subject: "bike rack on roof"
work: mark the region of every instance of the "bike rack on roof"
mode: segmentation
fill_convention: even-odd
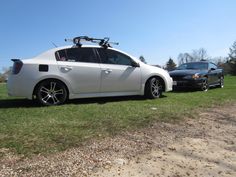
[[[115,45],[119,45],[119,43],[117,42],[109,42],[109,38],[108,37],[102,38],[104,39],[95,38],[91,38],[87,36],[78,36],[80,37],[76,37],[72,39],[65,39],[66,42],[73,42],[77,47],[81,47],[82,46],[81,42],[85,41],[86,42],[96,43],[101,46],[105,48],[112,47],[111,44]]]

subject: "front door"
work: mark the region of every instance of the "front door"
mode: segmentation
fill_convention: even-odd
[[[213,85],[218,83],[218,75],[217,66],[212,63],[209,63],[208,77],[209,75],[208,81],[210,85]]]
[[[109,49],[99,48],[98,51],[99,55],[101,59],[101,91],[102,93],[106,92],[140,92],[141,86],[141,72],[140,67],[136,67],[131,63],[135,62],[128,56],[124,54],[114,50]]]

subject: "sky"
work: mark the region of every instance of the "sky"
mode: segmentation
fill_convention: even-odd
[[[8,67],[12,65],[10,59],[15,58],[25,59],[33,57],[45,51],[54,47],[52,43],[61,46],[71,44],[65,42],[64,39],[83,35],[101,38],[106,37],[110,37],[111,41],[119,42],[119,46],[113,46],[136,57],[143,55],[148,64],[152,64],[165,65],[170,57],[178,64],[177,58],[180,53],[191,52],[195,49],[204,48],[207,50],[209,56],[214,57],[220,56],[224,57],[228,56],[229,50],[236,38],[236,15],[235,11],[236,5],[236,0],[132,0],[0,0],[0,73],[3,67]]]

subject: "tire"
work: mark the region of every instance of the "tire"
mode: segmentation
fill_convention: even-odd
[[[40,104],[47,106],[58,105],[60,105],[64,103],[67,99],[67,95],[68,95],[66,87],[63,83],[57,80],[45,80],[39,84],[36,90],[36,97]]]
[[[159,78],[155,77],[154,77],[150,79],[149,79],[146,84],[145,87],[145,95],[147,98],[154,99],[159,98],[162,94],[162,90],[164,86]]]
[[[222,88],[224,87],[224,77],[222,76],[220,77],[219,86],[217,87]]]
[[[208,92],[209,87],[208,83],[208,79],[206,78],[204,78],[202,82],[201,89],[201,90],[206,92],[207,90]]]

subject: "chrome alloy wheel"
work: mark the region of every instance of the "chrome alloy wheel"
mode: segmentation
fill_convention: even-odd
[[[209,87],[208,83],[207,78],[203,80],[202,83],[201,90],[204,91],[208,91]]]
[[[224,87],[224,77],[222,76],[221,75],[220,80],[219,87],[222,88]]]
[[[151,97],[154,98],[159,98],[162,92],[162,85],[161,85],[159,80],[156,78],[152,78],[150,81],[150,85]]]
[[[64,103],[67,97],[67,92],[65,86],[61,82],[54,80],[56,81],[53,80],[49,81],[45,81],[40,84],[38,88],[37,95],[37,97],[40,103],[41,103],[44,105],[58,105]]]

